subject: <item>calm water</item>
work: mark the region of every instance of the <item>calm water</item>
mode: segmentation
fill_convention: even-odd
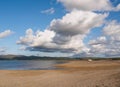
[[[59,69],[54,66],[56,64],[63,63],[63,61],[53,60],[5,60],[3,61],[4,60],[0,61],[0,70],[40,70],[55,69]]]

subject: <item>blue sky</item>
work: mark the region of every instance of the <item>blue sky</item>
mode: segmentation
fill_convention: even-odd
[[[59,6],[58,7],[59,3],[58,5],[55,0],[46,0],[42,1],[38,0],[0,0],[0,14],[1,12],[0,17],[1,20],[0,25],[0,32],[2,32],[7,29],[13,30],[14,34],[6,38],[2,39],[0,39],[1,41],[0,45],[2,46],[0,47],[6,47],[8,48],[7,53],[15,53],[13,52],[17,53],[20,53],[19,49],[18,51],[19,46],[17,44],[16,46],[16,41],[18,40],[20,36],[24,35],[26,30],[29,28],[33,28],[31,29],[36,30],[41,29],[39,30],[44,30],[53,18],[60,18],[64,13],[64,11],[60,8],[64,8]],[[50,8],[52,7],[56,8],[55,14],[50,15],[44,14],[41,13],[42,10],[45,10]]]
[[[92,54],[93,57],[93,53],[89,53],[88,50],[90,51],[93,47],[93,45],[89,47],[89,43],[93,40],[97,41],[97,37],[99,38],[103,36],[108,38],[108,36],[103,34],[104,27],[110,25],[108,24],[114,20],[118,21],[115,25],[119,24],[120,20],[120,13],[119,8],[116,12],[115,10],[119,4],[120,2],[119,0],[107,0],[103,1],[103,3],[107,4],[105,8],[104,5],[100,5],[98,8],[93,6],[91,9],[89,9],[88,0],[85,0],[86,5],[83,5],[87,7],[83,7],[81,4],[77,4],[81,7],[79,9],[76,3],[75,5],[74,3],[73,7],[68,3],[72,3],[72,1],[59,0],[11,0],[0,0],[0,34],[5,31],[9,29],[12,33],[10,35],[3,38],[0,38],[0,49],[5,49],[5,51],[4,52],[0,52],[2,54],[7,54],[34,55],[38,54],[41,56],[64,56],[75,55],[79,54],[80,56],[84,53],[86,54],[84,55]],[[72,11],[74,15],[74,9],[81,12],[80,14],[84,13],[85,14],[86,8],[90,15],[93,13],[97,14],[101,14],[101,17],[103,17],[102,22],[103,20],[106,22],[99,25],[94,25],[89,31],[85,31],[85,34],[81,33],[81,32],[86,29],[83,28],[82,30],[81,29],[79,34],[73,36],[69,34],[65,35],[66,32],[71,33],[71,31],[65,30],[59,29],[61,30],[57,30],[55,25],[56,25],[60,22],[56,19],[60,19],[60,21],[65,20],[61,18],[68,16],[66,15],[69,14],[72,16]],[[36,45],[33,47],[34,44],[30,44],[28,45],[28,41],[25,42],[27,45],[24,45],[22,41],[24,40],[20,40],[21,35],[24,39],[25,38],[25,33],[28,28],[31,33],[30,28],[34,33],[38,30],[44,34],[46,35],[45,30],[55,31],[55,36],[50,35],[52,36],[49,39],[53,38],[52,43],[57,44],[55,48],[51,43],[47,44],[50,44],[50,48],[49,45],[45,46],[41,45],[41,43],[43,40],[38,43],[40,45]],[[75,36],[77,37],[78,35],[83,38],[80,38],[80,42],[74,42],[76,43],[85,44],[84,48],[83,45],[77,47],[84,51],[81,51],[72,46],[72,47],[69,46],[69,44],[72,44],[73,39],[68,38],[69,35],[71,38],[75,38]],[[23,50],[20,50],[21,45],[27,48]],[[66,44],[58,44],[58,39],[60,43],[64,43],[62,41],[66,42]],[[55,24],[53,25],[51,25],[54,18],[55,20]],[[85,3],[78,0],[78,1],[76,0],[77,3]],[[63,25],[59,25],[59,27],[64,29]],[[59,38],[67,38],[67,40],[62,40]],[[110,8],[109,3],[106,2],[109,1],[112,5]],[[50,52],[42,51],[44,50],[50,50]],[[30,43],[37,43],[38,41],[36,42],[32,40],[33,42]],[[43,36],[46,37],[42,39],[47,39],[47,36]],[[19,44],[15,43],[19,40]],[[106,14],[107,16],[105,17],[102,16]],[[53,14],[49,12],[54,11]],[[89,2],[93,4],[95,3],[93,2]],[[84,15],[80,16],[82,19],[82,16],[84,17]],[[113,35],[109,37],[113,38]],[[41,41],[41,38],[37,39]],[[101,53],[99,54],[103,55],[105,54]],[[48,37],[50,37],[49,34],[48,32]],[[84,50],[88,49],[87,52]],[[85,21],[87,20],[79,19]],[[76,27],[72,29],[73,31]],[[49,41],[44,41],[46,43]],[[70,20],[71,24],[73,23]],[[30,50],[30,49],[34,49],[35,50]],[[56,42],[55,38],[57,38]],[[67,52],[70,51],[71,49],[71,52]],[[49,9],[53,8],[52,9],[52,10]],[[85,9],[83,9],[81,8],[85,8]],[[94,26],[96,26],[98,27],[94,27]],[[68,48],[66,47],[70,47],[70,48]],[[93,1],[95,0],[90,0]]]

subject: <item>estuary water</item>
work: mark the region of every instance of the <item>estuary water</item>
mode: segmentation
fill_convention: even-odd
[[[47,70],[58,69],[60,68],[55,67],[55,64],[65,63],[63,61],[57,60],[0,60],[0,70]]]

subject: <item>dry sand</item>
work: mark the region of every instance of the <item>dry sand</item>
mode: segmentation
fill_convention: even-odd
[[[119,60],[115,61],[103,60],[105,61],[100,60],[102,61],[94,61],[90,62],[86,61],[71,61],[67,63],[58,65],[55,66],[60,67],[65,69],[59,70],[0,70],[0,87],[120,87],[120,62]]]

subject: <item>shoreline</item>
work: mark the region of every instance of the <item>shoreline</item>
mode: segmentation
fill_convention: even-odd
[[[69,61],[66,63],[54,65],[57,67],[61,67],[65,69],[57,70],[0,70],[0,78],[1,76],[0,83],[0,87],[120,87],[120,61],[114,60],[116,61],[107,61],[109,60],[101,61],[103,60],[98,61],[94,61],[90,62],[81,60],[79,61]]]
[[[75,61],[77,60],[73,61],[68,61],[65,63],[61,64],[57,64],[54,66],[66,69],[91,69],[89,70],[98,69],[96,70],[102,69],[100,70],[104,69],[102,70],[106,69],[110,70],[108,69],[114,69],[112,68],[116,69],[114,68],[120,68],[120,59],[119,61],[117,60],[112,61],[114,60],[99,60],[95,61],[97,60],[91,61],[83,60]]]

